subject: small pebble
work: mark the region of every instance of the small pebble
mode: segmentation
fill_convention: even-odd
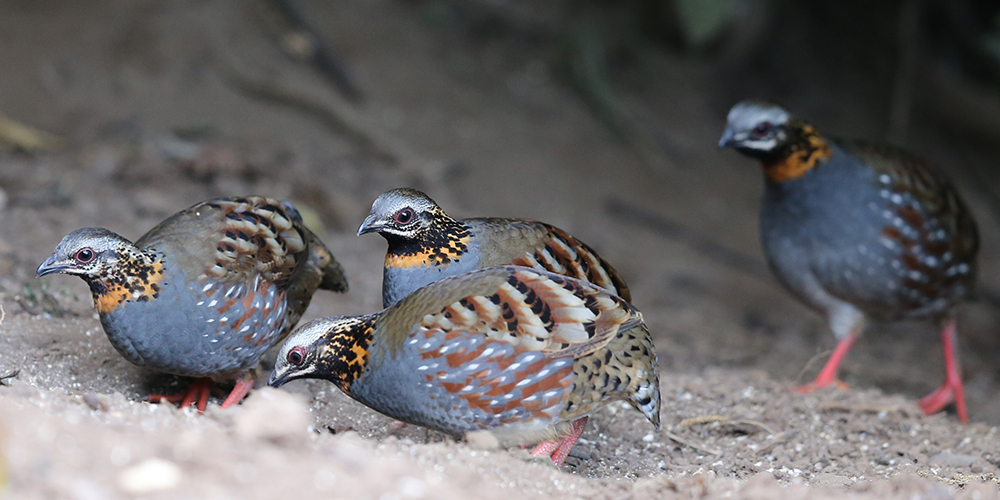
[[[158,458],[151,458],[124,470],[118,476],[118,486],[127,493],[138,495],[147,494],[170,489],[179,485],[183,474],[181,468],[173,462]]]
[[[83,400],[87,406],[96,411],[106,411],[108,407],[104,397],[92,392],[88,392],[83,395]]]

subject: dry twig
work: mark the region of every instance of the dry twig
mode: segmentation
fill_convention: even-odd
[[[784,444],[788,442],[799,433],[799,430],[791,429],[776,436],[769,444],[757,451],[758,456],[762,456],[767,454],[776,446]]]
[[[771,435],[778,434],[772,428],[761,422],[753,420],[733,420],[729,417],[718,415],[708,415],[706,416],[694,417],[686,419],[679,423],[677,427],[688,427],[696,425],[702,425],[712,423],[718,423],[722,425],[736,426],[741,425],[748,425],[759,428],[766,433]]]
[[[721,450],[717,450],[698,445],[682,438],[666,430],[665,434],[668,438],[677,443],[707,454],[719,456],[723,454]]]
[[[14,369],[14,370],[5,375],[0,375],[0,386],[5,386],[5,387],[10,385],[7,380],[18,377],[20,373],[20,369]]]
[[[821,413],[831,412],[864,413],[877,414],[883,412],[894,412],[907,413],[904,407],[897,405],[891,406],[869,405],[849,405],[841,403],[832,403],[817,407],[817,411]]]

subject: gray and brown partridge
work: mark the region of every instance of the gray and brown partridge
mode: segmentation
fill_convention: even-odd
[[[37,277],[59,272],[79,276],[89,284],[102,325],[112,345],[131,363],[167,373],[199,378],[184,395],[150,397],[182,403],[182,408],[197,402],[198,410],[204,411],[212,381],[238,380],[222,408],[238,403],[252,388],[261,354],[284,338],[299,320],[318,287],[343,293],[348,285],[342,269],[327,248],[303,224],[293,204],[260,197],[214,199],[199,203],[166,219],[134,243],[101,227],[80,229],[65,236],[48,259],[37,268]]]
[[[496,218],[455,219],[449,216],[427,195],[415,189],[399,188],[384,193],[375,200],[371,210],[358,231],[358,235],[377,231],[387,240],[388,246],[384,267],[383,288],[383,306],[388,307],[415,290],[438,279],[492,266],[518,265],[556,273],[591,282],[612,292],[630,302],[631,297],[625,282],[611,266],[587,245],[554,226],[533,220]]]
[[[381,312],[359,316],[336,316],[318,319],[297,328],[282,347],[269,383],[275,388],[295,379],[316,378],[331,381],[350,397],[392,418],[459,436],[472,431],[489,431],[503,447],[543,441],[532,454],[551,457],[560,466],[582,432],[589,414],[611,401],[628,401],[658,428],[660,399],[656,353],[640,313],[619,297],[589,283],[564,276],[516,266],[489,268],[439,280],[416,291]]]
[[[975,282],[978,239],[975,221],[950,182],[939,172],[913,155],[887,146],[835,141],[821,135],[813,126],[773,104],[745,100],[732,108],[719,147],[730,147],[762,162],[766,181],[760,220],[763,250],[774,273],[795,296],[826,315],[839,344],[813,383],[799,389],[805,391],[837,382],[838,366],[865,325],[866,318],[881,319],[930,318],[941,322],[947,380],[919,403],[929,415],[954,401],[960,420],[968,421],[958,357],[953,307],[968,296]]]

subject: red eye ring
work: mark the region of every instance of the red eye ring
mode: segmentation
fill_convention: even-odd
[[[773,127],[771,123],[767,122],[762,122],[757,124],[752,131],[752,135],[756,137],[763,137],[767,135],[772,131]]]
[[[397,224],[401,225],[405,225],[411,222],[414,218],[414,212],[412,208],[407,207],[400,210],[394,214],[393,219]]]
[[[286,358],[288,363],[295,366],[299,366],[304,363],[305,359],[305,348],[299,346],[292,349],[288,354]]]
[[[74,257],[77,262],[82,263],[89,263],[95,258],[96,254],[93,249],[89,248],[84,248],[78,251]]]

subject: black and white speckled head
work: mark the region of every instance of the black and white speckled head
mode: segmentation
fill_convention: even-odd
[[[398,188],[382,194],[374,202],[370,212],[358,230],[358,236],[372,232],[377,232],[386,237],[395,236],[409,240],[416,239],[433,224],[435,217],[446,216],[437,204],[423,192],[408,188]]]
[[[376,315],[364,315],[360,316],[332,316],[317,319],[300,326],[292,332],[279,351],[274,370],[268,382],[272,387],[279,387],[288,382],[299,379],[316,378],[328,380],[337,384],[346,391],[351,382],[359,377],[365,366]]]
[[[95,278],[111,269],[115,268],[118,262],[126,253],[137,250],[132,243],[114,232],[101,228],[83,228],[72,232],[63,238],[54,251],[52,255],[37,268],[36,277],[57,273],[77,275],[85,279]]]
[[[789,138],[787,127],[791,115],[784,109],[776,105],[761,101],[746,100],[738,103],[729,110],[726,128],[719,142],[719,147],[732,147],[746,154],[757,155],[770,153],[782,147]]]

